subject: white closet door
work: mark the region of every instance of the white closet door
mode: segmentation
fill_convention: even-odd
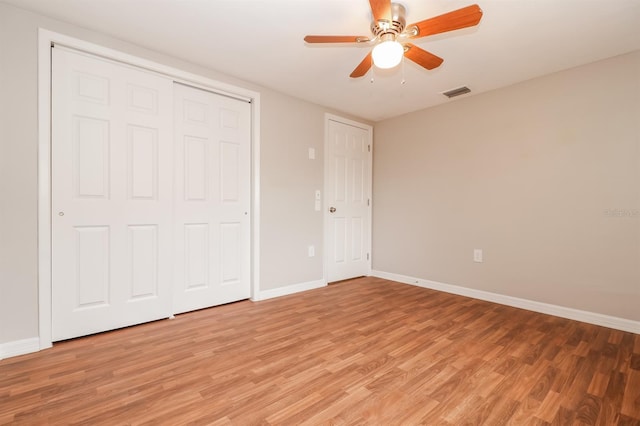
[[[172,86],[172,80],[145,71],[58,47],[53,48],[52,113],[52,336],[56,341],[171,316],[172,238]]]
[[[201,90],[176,84],[175,89],[175,216],[175,254],[174,312],[178,313],[249,298],[250,292],[250,103],[233,99]]]

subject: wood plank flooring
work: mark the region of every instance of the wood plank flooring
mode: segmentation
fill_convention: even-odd
[[[311,291],[256,303],[246,301],[177,316],[175,320],[166,320],[55,344],[52,349],[0,361],[0,424],[44,425],[51,424],[122,425],[127,424],[210,425],[312,425],[329,424],[364,425],[640,425],[640,335],[619,331],[374,278],[361,278]]]

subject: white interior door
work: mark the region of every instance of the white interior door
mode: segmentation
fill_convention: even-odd
[[[172,236],[172,91],[173,83],[169,78],[56,46],[52,53],[52,338],[56,341],[171,316]]]
[[[251,164],[250,103],[182,85],[175,84],[175,95],[175,250],[174,312],[179,313],[249,298],[250,294],[250,171]]]
[[[325,210],[327,257],[327,281],[331,282],[366,275],[370,273],[371,193],[371,159],[372,132],[371,127],[328,117],[325,153],[325,195],[326,199]]]

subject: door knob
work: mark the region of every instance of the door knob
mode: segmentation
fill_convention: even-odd
[[[329,210],[330,213],[334,213],[336,210],[336,208],[334,207],[330,207]]]

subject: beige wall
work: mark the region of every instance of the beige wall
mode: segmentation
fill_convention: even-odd
[[[268,142],[264,140],[261,155],[262,164],[271,166],[262,172],[261,182],[263,186],[261,207],[263,219],[261,229],[261,286],[264,290],[321,279],[323,275],[322,265],[323,214],[314,210],[314,190],[323,190],[323,180],[324,114],[326,110],[297,99],[281,96],[271,96],[264,100],[261,110],[263,135],[270,135]],[[316,150],[316,160],[308,160],[308,150],[311,146]],[[316,257],[308,257],[308,245],[315,245]]]
[[[431,108],[381,122],[375,125],[373,269],[640,321],[640,51]],[[484,249],[484,263],[474,263],[472,259],[473,248]]]
[[[323,187],[322,153],[324,142],[324,113],[333,111],[249,83],[92,32],[53,20],[0,3],[0,180],[0,344],[38,336],[37,251],[37,39],[38,26],[221,81],[260,92],[261,96],[261,275],[261,290],[265,290],[322,279],[322,216],[314,210],[314,191]],[[316,258],[307,257],[307,246],[316,245]],[[316,148],[316,161],[308,160],[308,147]]]
[[[0,343],[37,336],[37,245],[37,185],[36,56],[36,35],[23,39],[25,31],[20,30],[12,19],[14,15],[0,3],[0,133],[0,336]],[[13,64],[29,65],[23,69],[13,66]]]

